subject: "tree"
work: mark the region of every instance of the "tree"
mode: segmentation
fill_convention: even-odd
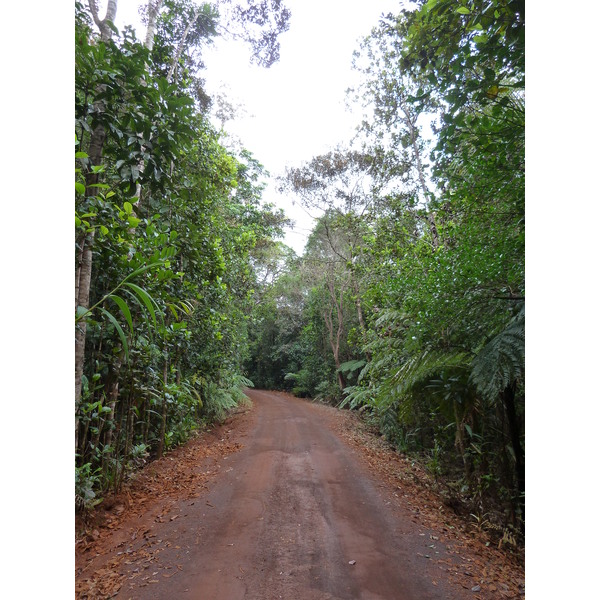
[[[220,0],[218,4],[220,12],[224,14],[223,27],[226,33],[249,44],[252,50],[252,61],[262,66],[268,67],[278,61],[280,56],[279,36],[289,29],[291,13],[282,0]]]
[[[286,189],[301,196],[306,207],[322,212],[302,262],[307,265],[321,261],[307,282],[306,317],[324,331],[332,359],[328,370],[345,384],[339,374],[357,375],[341,404],[363,409],[401,449],[426,453],[433,473],[451,473],[457,487],[471,491],[471,512],[485,511],[484,503],[503,502],[511,527],[523,523],[524,302],[524,15],[522,2],[471,1],[460,5],[444,0],[432,0],[382,20],[356,54],[356,63],[366,78],[358,91],[371,107],[354,143],[361,142],[360,151],[333,151],[287,173]],[[322,341],[313,335],[304,359],[320,354]],[[350,289],[359,301],[355,314],[347,312]],[[430,144],[421,133],[426,119],[433,124]],[[354,319],[358,319],[362,336],[352,336]]]
[[[106,18],[99,19],[96,2],[89,2],[89,15],[81,4],[76,4],[76,342],[76,413],[77,496],[83,505],[96,503],[92,487],[119,489],[130,469],[151,453],[156,456],[185,439],[201,419],[219,419],[240,400],[242,386],[251,384],[242,374],[242,364],[247,352],[247,322],[256,278],[252,266],[280,235],[286,221],[282,212],[262,203],[265,171],[247,150],[236,156],[226,150],[193,96],[188,72],[194,47],[203,35],[212,35],[211,27],[168,30],[170,13],[183,3],[151,1],[148,5],[148,35],[142,45],[128,28],[119,36],[113,25],[117,2],[110,2]],[[155,62],[170,43],[175,61],[167,65]],[[202,7],[207,24],[217,13]]]
[[[414,191],[407,198],[427,197],[428,216],[435,215],[435,230],[430,230],[432,244],[427,243],[426,231],[417,228],[414,236],[403,235],[403,244],[392,252],[387,244],[374,240],[373,250],[385,251],[387,279],[373,287],[371,301],[379,307],[372,333],[377,335],[369,345],[374,358],[362,373],[361,385],[352,390],[347,400],[351,405],[370,404],[385,420],[391,407],[404,435],[439,422],[440,429],[429,429],[437,445],[454,444],[464,466],[464,475],[472,489],[476,489],[494,464],[500,474],[495,480],[497,496],[504,496],[512,511],[523,504],[523,355],[523,337],[513,332],[524,296],[524,44],[524,8],[522,3],[470,2],[460,6],[453,2],[431,0],[416,9],[385,18],[363,47],[368,61],[364,71],[368,76],[366,89],[374,103],[374,121],[362,130],[365,137],[379,133],[385,147],[376,141],[370,145],[387,159],[388,170],[416,174]],[[436,148],[432,154],[432,182],[438,185],[427,194],[420,179],[422,155],[414,145],[414,115],[433,110],[439,111]],[[443,418],[454,424],[453,439],[443,433]],[[390,218],[384,213],[374,228],[379,233]],[[401,214],[403,223],[410,223],[406,210],[412,211],[410,200]]]
[[[361,287],[361,268],[364,262],[363,241],[370,231],[373,221],[373,216],[379,207],[381,183],[375,176],[377,159],[370,154],[340,147],[328,153],[315,157],[307,164],[297,168],[287,168],[286,178],[282,183],[282,189],[297,195],[308,209],[325,212],[314,232],[320,231],[324,241],[328,246],[335,260],[344,263],[349,275],[349,283],[356,309],[358,321],[363,339],[366,333],[366,328]]]
[[[75,309],[77,313],[80,306],[85,310],[89,305],[89,297],[92,272],[92,250],[95,234],[95,228],[89,228],[78,236],[77,245],[75,287]],[[106,133],[103,123],[97,122],[90,133],[88,156],[90,167],[85,174],[85,186],[83,190],[87,198],[92,194],[93,186],[97,185],[102,163],[102,154]],[[81,393],[87,324],[84,320],[76,326],[75,339],[75,411],[77,415],[81,398]],[[110,40],[112,35],[111,25],[115,19],[117,8],[117,0],[109,0],[104,19],[99,18],[97,5],[95,0],[89,0],[89,5],[93,18],[101,33],[101,42],[106,42]],[[100,99],[94,103],[94,111],[100,115],[105,109],[105,103]],[[78,447],[78,422],[76,416],[75,431],[75,446]],[[102,93],[105,87],[98,83],[96,91]]]

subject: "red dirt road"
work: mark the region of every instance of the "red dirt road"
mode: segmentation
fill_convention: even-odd
[[[160,550],[144,568],[138,559],[126,567],[124,582],[117,599],[263,600],[358,600],[455,600],[482,597],[444,580],[436,563],[453,560],[433,532],[428,532],[411,521],[409,513],[391,502],[355,451],[342,441],[332,429],[333,409],[274,392],[248,391],[255,408],[240,451],[227,456],[211,490],[198,498],[179,501],[170,507],[168,519],[153,522],[144,535],[146,540],[152,539]]]

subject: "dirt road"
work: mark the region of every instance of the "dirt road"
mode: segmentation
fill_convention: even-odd
[[[430,555],[444,559],[444,548],[431,541],[438,538],[425,532],[389,503],[357,454],[331,431],[332,409],[273,392],[249,391],[254,407],[253,421],[243,441],[243,449],[228,456],[211,490],[193,501],[181,501],[172,506],[164,522],[154,522],[146,535],[161,546],[144,578],[140,577],[140,561],[131,561],[118,599],[262,600],[283,599],[290,600],[365,599],[421,600],[474,598],[474,594],[442,580]]]

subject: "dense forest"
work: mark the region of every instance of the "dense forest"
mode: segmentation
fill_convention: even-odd
[[[188,0],[151,0],[142,9],[147,34],[141,42],[129,27],[119,32],[113,25],[118,2],[111,0],[102,16],[95,1],[76,3],[75,144],[75,322],[75,411],[76,505],[90,510],[108,491],[118,491],[133,470],[186,440],[197,428],[221,418],[244,399],[244,387],[274,388],[357,412],[398,450],[422,461],[443,486],[449,504],[515,540],[523,534],[525,521],[524,366],[525,134],[525,5],[521,0],[430,0],[382,18],[355,50],[354,66],[362,82],[348,92],[348,99],[365,113],[360,128],[336,147],[290,168],[277,179],[280,191],[318,217],[301,257],[281,241],[290,220],[261,197],[269,175],[250,149],[230,150],[210,118],[211,100],[202,81],[202,49],[217,35],[234,35],[248,42],[255,62],[267,68],[279,59],[278,36],[290,26],[291,13],[279,0],[198,4]]]

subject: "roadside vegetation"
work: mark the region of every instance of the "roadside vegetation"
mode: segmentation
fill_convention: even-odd
[[[280,189],[319,217],[301,257],[280,241],[288,221],[283,213],[261,200],[267,173],[249,149],[229,150],[209,117],[211,102],[200,78],[202,49],[214,36],[233,31],[248,40],[255,60],[267,67],[278,59],[277,35],[288,27],[290,14],[280,2],[248,4],[255,9],[222,11],[186,0],[150,1],[144,9],[148,35],[140,43],[129,29],[118,33],[112,25],[114,1],[103,19],[93,1],[76,4],[75,175],[76,201],[76,332],[75,409],[76,499],[79,508],[90,509],[107,493],[119,490],[131,471],[186,440],[196,428],[220,419],[242,399],[244,386],[284,390],[357,412],[399,452],[417,458],[439,482],[449,507],[512,542],[522,543],[525,519],[524,354],[524,178],[524,2],[492,0],[428,0],[414,9],[383,17],[355,52],[354,62],[363,83],[347,93],[350,102],[364,110],[364,119],[355,136],[291,169],[279,180]]]
[[[263,293],[250,333],[252,355],[247,364],[249,377],[260,387],[275,388],[356,410],[400,451],[420,458],[434,476],[442,481],[447,502],[477,523],[483,523],[518,540],[524,530],[524,321],[524,3],[518,2],[430,0],[415,10],[384,17],[355,53],[355,66],[362,74],[362,85],[349,95],[364,106],[365,118],[355,137],[334,150],[288,170],[281,187],[320,217],[301,258],[281,254],[277,279]]]

